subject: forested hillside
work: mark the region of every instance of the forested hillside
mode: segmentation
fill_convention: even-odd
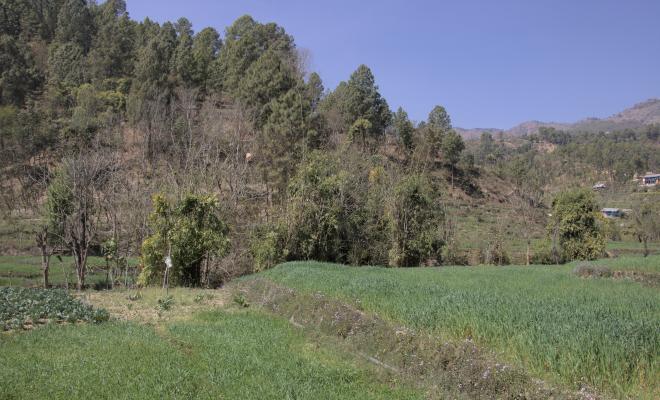
[[[401,266],[477,263],[507,263],[511,251],[541,253],[547,246],[547,216],[553,194],[567,187],[590,186],[598,179],[628,187],[634,174],[659,169],[658,124],[609,133],[580,133],[546,129],[517,139],[484,133],[478,141],[465,142],[453,128],[449,114],[440,104],[431,110],[426,121],[412,122],[404,109],[391,110],[368,66],[361,65],[335,88],[325,88],[319,75],[308,69],[308,58],[282,26],[242,16],[222,33],[211,27],[195,27],[185,18],[161,24],[130,19],[124,1],[112,0],[99,4],[82,0],[0,0],[0,151],[3,252],[71,253],[82,276],[88,254],[111,254],[113,261],[143,254],[145,282],[161,279],[163,256],[171,253],[176,262],[195,267],[176,276],[183,283],[220,282],[234,276],[267,268],[281,261],[311,259],[344,263]],[[529,250],[533,238],[539,246]]]

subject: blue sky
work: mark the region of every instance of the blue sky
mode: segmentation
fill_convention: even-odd
[[[261,22],[276,22],[294,36],[298,47],[307,49],[311,55],[311,69],[320,73],[326,88],[333,88],[361,64],[367,64],[375,74],[377,83],[393,110],[402,105],[412,119],[423,120],[436,103],[446,106],[455,126],[508,128],[526,120],[570,122],[587,117],[606,117],[638,102],[660,95],[660,0],[456,0],[452,1],[392,0],[347,1],[261,0],[216,1],[212,0],[127,0],[130,15],[138,21],[148,17],[159,22],[174,21],[183,15],[192,22],[196,32],[209,25],[221,32],[239,16],[248,14]]]

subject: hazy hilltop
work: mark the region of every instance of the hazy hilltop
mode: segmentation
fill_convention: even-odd
[[[518,137],[523,135],[536,133],[540,127],[552,127],[559,130],[588,132],[611,131],[629,129],[633,129],[653,124],[660,123],[660,99],[654,98],[637,104],[616,114],[604,119],[596,118],[587,118],[573,123],[545,122],[533,120],[521,123],[507,130],[492,128],[476,128],[472,129],[456,128],[459,134],[466,139],[474,139],[479,138],[481,134],[485,132],[493,134],[500,133],[507,135]]]

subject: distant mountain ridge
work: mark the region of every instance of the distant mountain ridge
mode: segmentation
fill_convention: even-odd
[[[507,130],[492,128],[476,128],[470,129],[460,128],[456,128],[457,132],[466,139],[475,139],[480,137],[482,133],[487,132],[493,134],[502,133],[506,135],[516,137],[528,134],[536,133],[540,127],[553,127],[556,129],[568,131],[583,131],[592,132],[621,130],[637,128],[652,124],[660,124],[660,98],[652,98],[604,119],[594,118],[586,118],[574,123],[545,122],[539,121],[527,121],[517,125]]]

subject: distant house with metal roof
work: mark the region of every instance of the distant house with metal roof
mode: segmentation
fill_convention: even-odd
[[[604,218],[618,218],[623,216],[623,212],[618,208],[604,208],[600,210]]]
[[[659,185],[660,183],[660,174],[652,173],[651,173],[644,175],[641,179],[641,180],[640,184],[644,186],[652,186]]]

